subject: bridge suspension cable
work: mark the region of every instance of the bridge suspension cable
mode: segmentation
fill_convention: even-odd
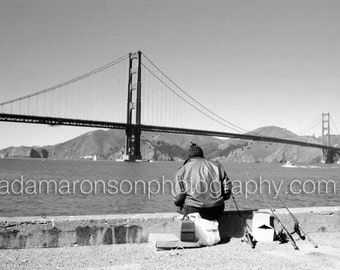
[[[338,129],[336,125],[335,126],[335,121],[334,121],[332,116],[330,116],[330,118],[332,123],[332,127],[333,125],[336,131],[336,134],[339,135],[340,134]]]
[[[312,129],[317,125],[320,125],[321,121],[320,117],[319,116],[316,118],[309,124],[299,131],[298,130],[297,135],[303,135],[303,133],[306,133]]]
[[[126,110],[126,101],[125,103],[127,76],[127,62],[128,54],[127,54],[109,63],[75,78],[45,89],[24,96],[0,103],[0,112],[8,114],[66,118],[89,120],[96,120],[120,122],[124,122],[126,118],[125,114]]]
[[[186,103],[192,107],[212,120],[220,124],[237,132],[244,133],[250,133],[250,132],[232,123],[221,117],[205,106],[194,98],[179,86],[168,76],[157,66],[143,53],[144,58],[147,59],[150,64],[163,76],[182,93],[196,104],[196,105],[192,104],[166,83],[158,76],[152,71],[146,65],[142,64],[145,69],[146,69],[158,80],[166,87]]]
[[[228,126],[223,123],[222,122],[217,120],[213,118],[209,115],[196,106],[192,104],[185,99],[177,93],[174,89],[169,86],[163,81],[154,73],[147,67],[143,64],[141,65],[146,69],[164,86],[172,92],[186,103],[200,112],[205,115],[212,120],[218,122],[218,123],[227,127],[230,128],[230,126]],[[163,117],[162,112],[160,115],[161,120]],[[161,97],[161,99],[161,107],[163,101]],[[237,132],[239,132],[238,129]]]
[[[73,79],[49,88],[5,102],[0,103],[0,121],[47,124],[52,125],[61,125],[124,129],[130,132],[132,128],[138,131],[162,132],[235,138],[248,140],[267,141],[277,143],[284,143],[330,150],[329,146],[295,140],[261,136],[257,134],[251,133],[219,116],[199,102],[180,87],[143,54],[149,65],[141,63],[141,52],[136,53],[123,56],[106,65]],[[142,122],[126,123],[126,110],[137,117],[143,117]],[[318,122],[314,121],[301,131],[311,130]],[[211,125],[218,123],[223,130],[209,129]],[[225,127],[238,132],[238,134],[225,131]],[[147,72],[140,73],[141,69],[140,63]],[[143,114],[137,115],[136,111],[143,109]],[[142,92],[140,87],[142,83],[140,76],[144,80]],[[340,151],[339,148],[332,147],[332,151]],[[129,63],[122,62],[129,57]],[[204,127],[197,128],[197,122]],[[137,60],[137,66],[131,64]],[[152,120],[144,121],[148,116]],[[135,136],[135,131],[133,139],[140,138]],[[335,128],[337,129],[333,119],[332,120]],[[129,67],[129,73],[125,72]],[[248,134],[239,134],[244,132]],[[120,68],[125,65],[124,69]]]
[[[12,103],[26,99],[45,93],[49,92],[73,83],[81,80],[85,78],[100,72],[106,69],[123,61],[128,58],[128,55],[125,55],[103,66],[96,69],[85,74],[72,79],[57,85],[44,89],[28,95],[20,97],[15,99],[0,103],[0,106],[6,105]]]

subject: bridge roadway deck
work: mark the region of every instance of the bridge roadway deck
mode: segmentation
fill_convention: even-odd
[[[129,125],[125,123],[90,120],[86,120],[66,118],[47,117],[27,115],[0,113],[0,121],[11,122],[15,122],[37,124],[45,124],[54,126],[59,125],[73,126],[86,127],[101,128],[118,129],[137,128],[142,131],[151,132],[171,133],[193,135],[209,136],[224,137],[248,140],[269,142],[295,145],[323,149],[330,149],[340,154],[340,148],[318,144],[294,140],[248,134],[241,134],[237,133],[213,131],[194,129],[147,125]]]

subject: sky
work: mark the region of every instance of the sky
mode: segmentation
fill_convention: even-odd
[[[95,1],[83,0],[0,0],[0,103],[53,86],[99,67],[130,52],[141,50],[183,89],[217,114],[246,130],[252,130],[264,126],[279,126],[297,133],[321,117],[322,112],[329,112],[338,129],[340,128],[340,108],[339,103],[340,81],[340,0],[216,0],[212,1],[194,0],[174,0],[170,1],[152,0],[99,0]],[[13,145],[48,145],[62,142],[91,130],[87,128],[37,125],[0,122],[0,149]],[[321,124],[308,131],[308,135],[321,135]]]

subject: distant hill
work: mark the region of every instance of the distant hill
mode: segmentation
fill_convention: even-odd
[[[243,140],[243,145],[241,148],[237,148],[230,153],[226,159],[226,161],[244,162],[249,162],[284,163],[288,161],[299,163],[317,163],[321,162],[322,155],[322,151],[319,149],[283,144],[266,142],[248,141]],[[293,133],[283,128],[272,126],[260,128],[251,132],[252,134],[270,137],[275,137],[295,140],[306,141],[314,143],[322,143],[319,139],[312,137],[300,137]]]
[[[222,139],[211,137],[201,136],[181,135],[166,133],[161,133],[143,132],[141,138],[141,149],[143,161],[158,160],[166,161],[183,160],[187,158],[188,149],[191,143],[194,142],[202,147],[206,157],[223,162],[261,162],[274,163],[290,161],[296,163],[320,163],[322,156],[322,151],[319,149],[274,143],[233,139]],[[0,157],[15,157],[65,159],[72,159],[91,158],[95,156],[99,159],[118,159],[122,158],[124,153],[125,131],[121,130],[96,130],[59,144],[47,146],[30,146],[10,147],[0,150]],[[310,136],[299,136],[283,128],[272,126],[267,126],[255,130],[250,133],[265,136],[291,139],[311,142],[316,143],[321,143],[321,139]],[[331,141],[333,145],[340,145],[340,136],[332,136]]]

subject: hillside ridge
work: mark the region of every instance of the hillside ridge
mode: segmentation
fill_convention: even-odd
[[[161,133],[143,132],[141,136],[141,152],[144,161],[171,161],[186,160],[188,149],[192,142],[197,144],[202,147],[207,158],[223,162],[253,162],[282,163],[288,161],[298,163],[317,163],[321,162],[323,152],[319,149],[275,143],[234,139],[224,139],[212,137],[191,135],[182,135],[167,133]],[[55,145],[41,146],[28,146],[10,147],[0,150],[0,158],[40,158],[63,159],[84,159],[96,157],[98,159],[113,160],[123,158],[124,153],[125,133],[123,130],[94,130],[67,141]],[[295,140],[306,141],[313,143],[321,144],[321,139],[311,136],[299,136],[288,130],[280,127],[272,126],[266,126],[256,129],[250,133],[253,134],[270,137],[276,137]],[[332,136],[332,145],[336,146],[340,144],[340,136]]]

